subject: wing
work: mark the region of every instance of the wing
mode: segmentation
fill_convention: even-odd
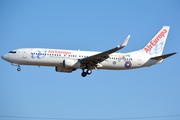
[[[107,59],[108,57],[109,59],[109,55],[125,47],[127,44],[130,37],[130,35],[128,35],[128,36],[123,43],[119,46],[117,46],[117,47],[112,49],[98,54],[85,58],[84,58],[80,60],[82,64],[83,63],[87,65],[85,66],[89,65],[87,66],[97,66],[95,65]]]

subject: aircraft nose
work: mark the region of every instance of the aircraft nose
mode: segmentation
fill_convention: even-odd
[[[8,59],[8,55],[4,54],[6,55],[2,55],[1,58],[5,60]]]
[[[4,59],[4,55],[2,55],[1,58]]]

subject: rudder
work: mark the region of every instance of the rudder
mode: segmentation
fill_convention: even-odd
[[[144,50],[146,54],[148,54],[152,57],[158,56],[162,55],[162,54],[165,44],[167,37],[170,27],[171,26],[163,26],[161,29],[150,41],[143,49]]]

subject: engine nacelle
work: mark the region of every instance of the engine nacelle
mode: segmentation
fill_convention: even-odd
[[[62,67],[55,67],[57,73],[58,72],[65,72],[70,73],[75,70],[77,69],[64,68]]]
[[[81,62],[79,60],[75,59],[65,59],[63,62],[63,67],[66,68],[80,68],[81,66]]]

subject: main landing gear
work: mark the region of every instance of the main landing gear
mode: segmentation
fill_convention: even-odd
[[[83,76],[81,77],[85,77],[88,73],[89,76],[92,72],[92,70],[88,69],[87,70],[85,73],[84,69],[82,69],[83,71],[81,75]]]

